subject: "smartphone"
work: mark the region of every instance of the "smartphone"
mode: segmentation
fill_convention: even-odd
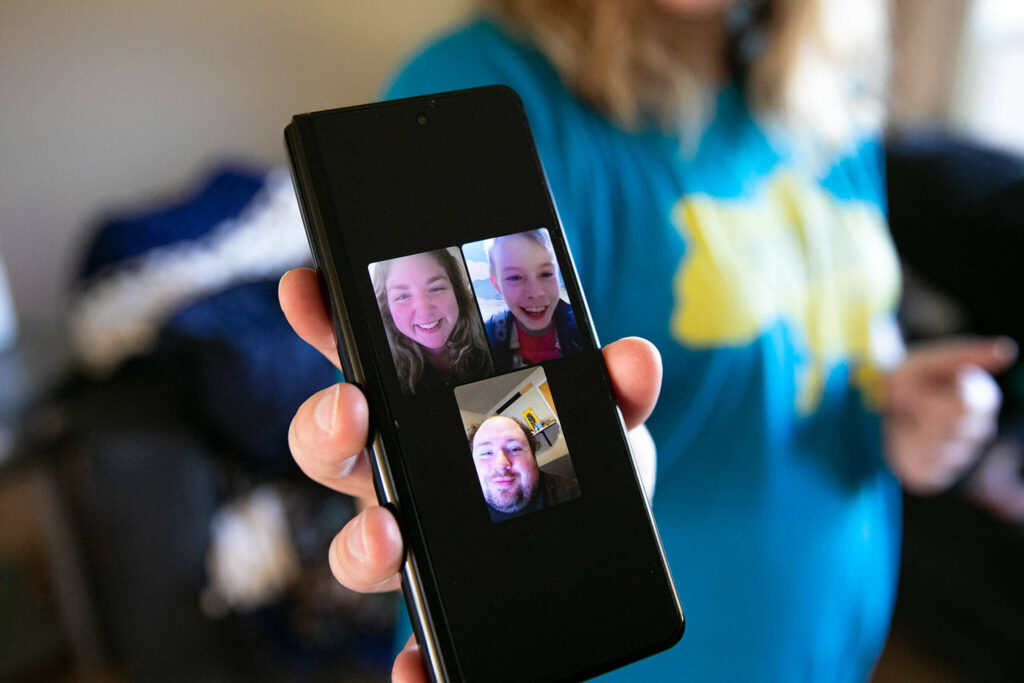
[[[298,115],[284,130],[294,181],[313,256],[333,321],[344,376],[364,391],[372,414],[368,452],[379,502],[395,512],[408,552],[402,569],[403,591],[427,670],[435,681],[535,681],[576,680],[594,676],[670,647],[683,636],[684,617],[630,448],[586,303],[520,100],[510,88],[495,86]]]

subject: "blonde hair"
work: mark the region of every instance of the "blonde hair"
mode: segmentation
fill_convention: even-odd
[[[486,247],[486,251],[489,267],[489,273],[493,279],[497,276],[494,258],[494,254],[495,250],[501,243],[506,242],[510,239],[520,237],[536,244],[547,250],[551,255],[553,263],[557,269],[557,259],[555,256],[553,246],[548,231],[543,228],[501,236],[493,239]]]
[[[779,127],[830,147],[839,147],[866,131],[876,132],[885,119],[889,68],[888,19],[885,0],[738,0],[729,10],[754,8],[743,31],[754,35],[741,46],[742,71],[741,78],[748,107],[770,129]],[[547,56],[563,80],[576,94],[628,130],[650,123],[682,133],[700,131],[713,112],[713,61],[696,53],[683,34],[680,22],[669,19],[648,0],[484,0],[510,27],[522,33]]]

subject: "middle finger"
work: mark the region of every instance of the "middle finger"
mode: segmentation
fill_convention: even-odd
[[[373,498],[374,492],[369,464],[363,451],[368,438],[368,408],[362,392],[354,385],[341,383],[320,391],[309,398],[301,405],[291,423],[288,436],[290,449],[298,465],[312,479],[335,490],[358,497]]]

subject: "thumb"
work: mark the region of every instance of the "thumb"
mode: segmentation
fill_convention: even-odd
[[[651,413],[659,395],[662,375],[662,367],[660,354],[654,345],[648,341],[634,337],[619,340],[603,348],[604,357],[618,402],[623,414],[627,429],[632,429],[642,423]]]
[[[908,357],[907,364],[936,381],[948,381],[956,378],[961,371],[969,366],[979,368],[992,374],[996,374],[1008,368],[1017,359],[1017,344],[1009,337],[994,337],[990,338],[960,338],[928,344],[914,349]]]

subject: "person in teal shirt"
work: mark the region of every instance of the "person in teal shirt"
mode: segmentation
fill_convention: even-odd
[[[660,350],[665,375],[659,403],[646,422],[658,452],[653,510],[687,617],[687,634],[675,648],[607,676],[624,680],[864,680],[884,646],[894,598],[900,548],[900,479],[917,490],[944,488],[974,458],[988,427],[999,397],[971,401],[955,389],[972,382],[979,397],[993,386],[984,370],[998,371],[1014,353],[1003,341],[960,343],[905,356],[893,316],[899,293],[899,267],[886,227],[884,170],[879,142],[886,59],[854,59],[859,49],[885,44],[881,2],[735,3],[680,0],[565,2],[554,0],[501,0],[487,13],[432,43],[402,68],[386,91],[393,98],[494,84],[510,85],[522,98],[598,331],[603,337],[644,336]],[[393,587],[396,564],[345,551],[351,540],[384,538],[395,553],[393,522],[374,508],[362,528],[341,531],[334,571],[355,588]],[[319,348],[331,348],[323,320],[310,327],[313,280],[304,272],[282,280],[282,302],[297,331]],[[853,12],[843,43],[830,46],[824,21],[838,8]],[[395,678],[422,676],[414,649],[399,655]],[[352,479],[314,471],[313,477],[341,491],[362,490]],[[293,441],[299,464],[325,454]],[[318,429],[300,409],[293,431]]]

